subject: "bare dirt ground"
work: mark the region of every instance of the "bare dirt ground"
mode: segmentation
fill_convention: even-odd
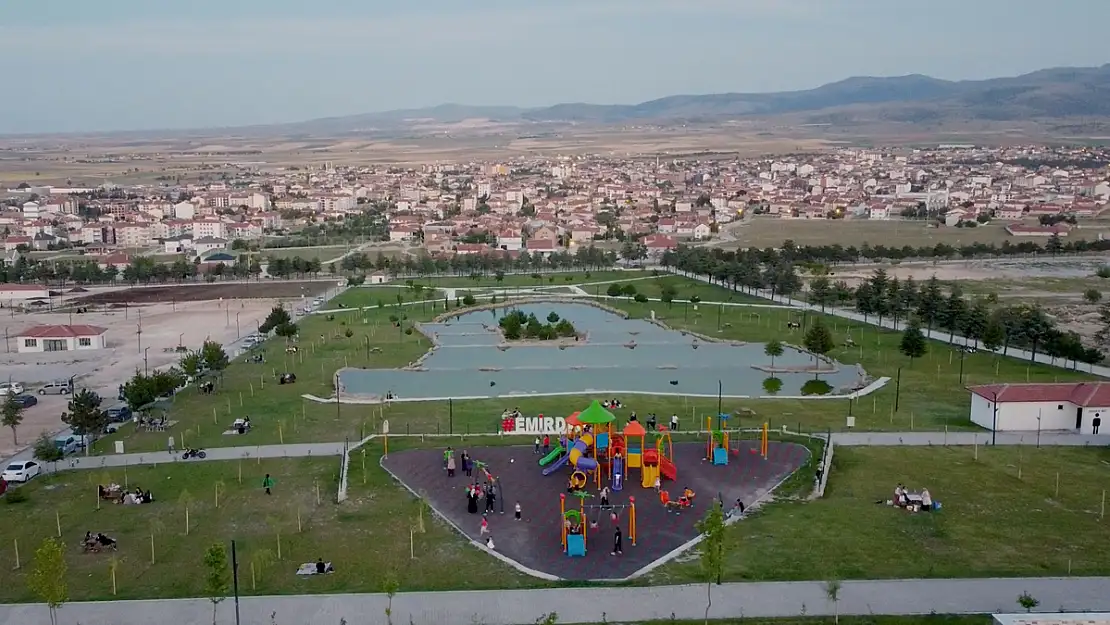
[[[115,403],[118,388],[135,370],[152,369],[177,363],[181,357],[173,350],[179,344],[194,349],[207,339],[225,344],[254,331],[276,303],[284,303],[287,307],[305,291],[309,296],[322,292],[331,282],[275,282],[269,283],[103,289],[80,299],[117,306],[96,307],[86,314],[71,315],[67,312],[23,314],[0,316],[0,326],[5,334],[5,344],[0,357],[0,379],[22,382],[32,394],[44,382],[76,376],[76,388],[88,388],[100,393],[106,407]],[[19,354],[15,335],[33,325],[70,323],[92,325],[107,328],[107,349],[85,352]],[[61,396],[39,396],[39,403],[25,411],[23,424],[18,429],[18,447],[7,429],[0,436],[0,458],[8,457],[34,441],[41,432],[53,433],[65,428],[59,417],[66,408],[68,398]],[[233,299],[237,295],[252,299]]]
[[[106,304],[138,304],[160,302],[184,302],[242,298],[298,298],[302,296],[314,296],[335,285],[335,280],[291,281],[276,280],[256,282],[235,282],[212,284],[157,285],[133,287],[115,287],[99,289],[74,300],[75,303],[95,305]]]

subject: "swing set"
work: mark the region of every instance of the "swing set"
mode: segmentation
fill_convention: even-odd
[[[740,442],[738,438],[736,448],[731,447],[729,433],[726,429],[715,430],[712,426],[712,416],[706,416],[706,430],[708,434],[706,445],[706,452],[705,457],[714,465],[727,465],[730,453],[734,456],[738,456],[740,452]],[[760,446],[758,450],[752,449],[751,453],[760,455],[763,459],[767,459],[768,451],[768,435],[769,425],[764,422],[760,434]],[[727,421],[728,415],[723,414],[719,415],[722,421]]]
[[[614,527],[619,527],[625,510],[628,510],[628,530],[626,534],[631,545],[636,547],[636,514],[635,497],[629,497],[629,504],[603,505],[586,505],[584,500],[593,496],[582,491],[572,494],[580,500],[578,509],[567,508],[566,493],[560,493],[561,531],[562,550],[570,557],[582,557],[586,555],[587,532],[598,529],[601,518],[607,511]],[[595,517],[586,528],[587,514],[591,514]]]

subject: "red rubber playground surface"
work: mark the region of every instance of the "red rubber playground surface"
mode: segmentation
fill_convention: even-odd
[[[627,577],[698,535],[695,525],[704,513],[707,502],[721,494],[729,509],[738,497],[748,505],[806,463],[810,450],[798,444],[770,442],[767,460],[749,451],[758,448],[758,442],[742,441],[739,455],[731,455],[728,466],[714,466],[704,460],[705,443],[675,443],[674,448],[677,482],[663,482],[675,500],[686,486],[697,492],[694,506],[677,514],[665,511],[653,489],[645,489],[640,485],[638,468],[630,471],[624,490],[610,496],[611,505],[627,504],[629,496],[636,497],[637,545],[631,546],[628,536],[628,511],[620,511],[618,520],[624,533],[623,556],[611,556],[614,528],[608,512],[587,511],[587,556],[569,558],[562,552],[560,540],[559,494],[566,492],[569,469],[544,477],[531,447],[466,447],[472,458],[487,463],[489,471],[500,479],[505,499],[496,503],[497,511],[487,518],[497,551],[529,568],[569,580],[616,579]],[[442,467],[442,449],[403,450],[389,455],[382,465],[414,491],[426,494],[430,504],[471,538],[485,544],[480,532],[481,514],[468,514],[464,489],[469,480],[460,470],[450,479]],[[523,521],[514,521],[513,508],[520,501]],[[567,496],[567,507],[579,505],[577,497]],[[594,496],[586,504],[598,504],[597,491],[591,487]],[[588,527],[596,520],[597,528]]]

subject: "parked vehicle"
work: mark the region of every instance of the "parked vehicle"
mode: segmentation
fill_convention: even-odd
[[[181,458],[185,460],[193,458],[198,458],[202,459],[206,458],[206,451],[199,449],[186,449]]]
[[[19,482],[24,483],[37,476],[41,473],[41,466],[36,462],[31,459],[26,461],[17,461],[12,463],[7,466],[0,477],[6,482]]]
[[[72,384],[68,381],[52,381],[42,386],[38,391],[38,395],[46,395],[50,394],[65,395],[70,393],[73,391]]]
[[[37,404],[38,400],[34,395],[26,394],[14,395],[14,401],[22,408],[28,408]]]
[[[54,443],[56,448],[66,455],[76,452],[81,446],[81,442],[77,436],[71,434],[69,435],[61,435],[54,437]]]
[[[24,385],[18,382],[8,382],[0,384],[0,396],[6,396],[10,394],[18,395],[23,393],[25,389]]]
[[[125,422],[132,419],[132,412],[128,406],[124,405],[117,405],[104,410],[109,422],[118,423]]]

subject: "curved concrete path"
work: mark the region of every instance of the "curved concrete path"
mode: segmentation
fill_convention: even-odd
[[[713,588],[713,603],[710,618],[767,618],[833,615],[884,615],[1019,612],[1017,597],[1025,591],[1040,601],[1039,611],[1110,611],[1110,577],[1089,578],[1045,578],[855,581],[843,582],[836,606],[828,599],[825,582],[732,583]],[[706,585],[679,586],[401,593],[392,599],[392,622],[416,625],[526,625],[551,612],[557,612],[559,624],[580,623],[703,620],[705,612]],[[356,623],[384,623],[388,598],[381,594],[260,596],[240,600],[241,625],[284,625]],[[144,625],[159,622],[181,625],[205,625],[212,622],[212,603],[206,598],[192,599],[75,603],[61,607],[58,621],[64,625]],[[49,622],[47,607],[40,605],[0,605],[0,625],[32,625]],[[218,623],[234,623],[234,602],[228,599],[217,606]]]

